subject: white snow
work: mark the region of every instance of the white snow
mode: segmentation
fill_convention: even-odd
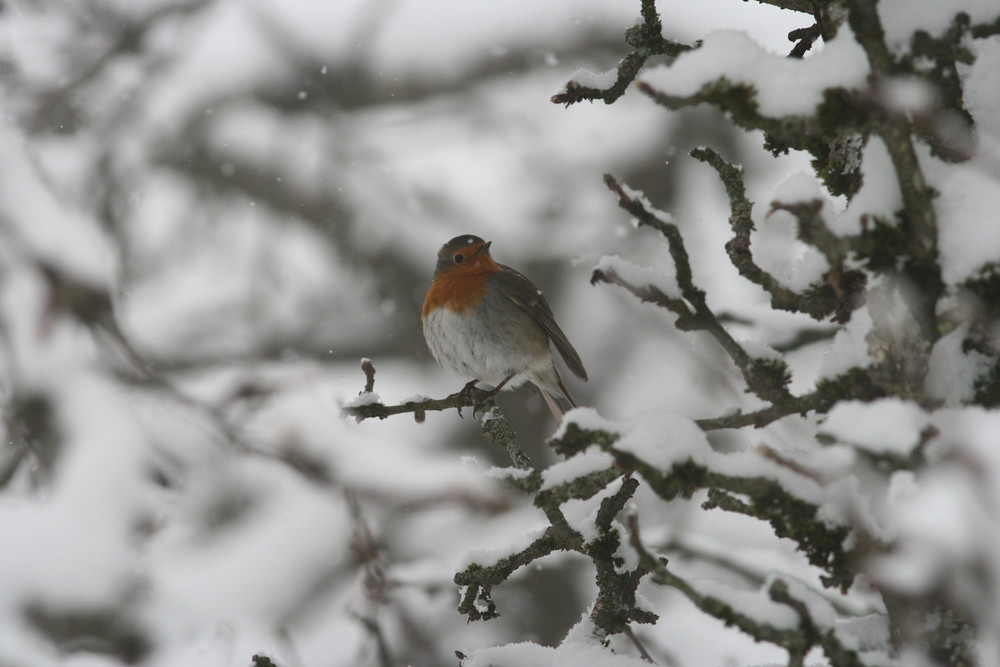
[[[821,428],[822,431],[836,437],[840,441],[850,443],[872,452],[908,455],[920,440],[920,435],[929,422],[929,415],[916,404],[895,398],[887,398],[867,403],[856,401],[841,401],[829,412]]]
[[[925,80],[911,76],[890,78],[882,83],[879,91],[882,104],[891,111],[904,114],[911,118],[915,114],[924,114],[932,111],[938,103],[936,89]]]
[[[472,550],[465,554],[460,562],[460,567],[464,569],[474,564],[484,567],[490,567],[496,565],[499,561],[523,550],[544,534],[544,529],[538,529],[525,533],[519,540],[495,549],[478,549]]]
[[[612,86],[617,79],[618,74],[617,69],[612,69],[599,73],[594,73],[585,69],[581,69],[574,72],[569,79],[583,86],[601,89],[606,89]]]
[[[597,516],[602,501],[616,493],[624,481],[620,478],[615,480],[599,492],[589,498],[583,499],[573,498],[561,504],[561,509],[570,527],[581,535],[585,543],[591,542],[600,536],[600,530],[596,524]]]
[[[791,290],[801,291],[819,280],[829,268],[827,261],[817,250],[798,240],[798,221],[792,213],[782,210],[770,210],[764,219],[756,223],[755,230],[751,232],[751,246],[755,262]],[[832,228],[837,220],[830,200],[814,177],[801,171],[791,175],[778,185],[771,196],[772,206],[778,204],[812,204],[815,200],[821,203],[819,215]]]
[[[563,484],[569,483],[578,478],[594,472],[611,468],[614,462],[613,457],[594,446],[584,452],[563,461],[554,463],[542,471],[542,483],[541,490],[547,490]]]
[[[802,115],[811,113],[822,100],[823,91],[830,87],[857,88],[864,86],[869,69],[864,53],[854,40],[848,29],[840,31],[835,39],[825,45],[821,52],[805,59],[791,59],[768,52],[744,33],[732,31],[720,31],[706,36],[701,48],[681,54],[674,63],[653,68],[643,74],[641,79],[657,91],[676,96],[692,96],[706,84],[725,76],[731,83],[743,83],[755,87],[758,110],[764,116],[775,118],[787,115]]]
[[[674,463],[692,459],[696,462],[702,462],[711,451],[706,435],[689,417],[667,413],[650,413],[637,415],[630,427],[615,445],[615,449],[632,454],[657,469],[667,469]]]
[[[488,469],[483,473],[486,477],[499,480],[512,479],[524,479],[531,475],[533,471],[529,469],[525,469],[510,467],[497,467],[495,466]]]
[[[863,175],[863,180],[860,188],[851,199],[846,208],[832,223],[831,228],[840,235],[858,235],[861,231],[861,221],[865,216],[878,218],[883,222],[890,225],[895,225],[895,214],[902,206],[902,198],[890,155],[882,139],[876,136],[870,136],[862,152],[861,170]]]
[[[116,389],[99,379],[85,375],[66,376],[58,397],[62,408],[58,426],[74,436],[64,444],[67,451],[56,472],[52,493],[44,503],[6,502],[0,505],[0,526],[6,544],[17,546],[0,550],[5,595],[0,600],[0,618],[13,613],[20,605],[36,602],[59,607],[93,608],[125,599],[142,580],[141,560],[131,545],[132,526],[150,510],[140,476],[147,459],[144,452],[135,446],[141,436]],[[110,406],[118,406],[121,412],[105,411]]]
[[[996,39],[975,41],[970,48],[977,58],[974,64],[969,67],[964,79],[965,87],[964,102],[967,109],[975,120],[975,133],[980,141],[981,147],[979,152],[987,166],[992,165],[992,173],[996,173],[997,146],[995,142],[1000,139],[1000,114],[996,114],[996,100],[995,91],[1000,88],[1000,43]]]
[[[641,667],[650,665],[645,660],[625,654],[615,653],[602,645],[600,640],[594,636],[595,627],[586,615],[581,621],[571,629],[562,643],[557,647],[548,647],[530,642],[522,642],[475,650],[467,653],[468,659],[462,662],[463,667],[576,667],[582,665],[590,667]]]
[[[902,532],[901,547],[892,557],[883,558],[874,571],[877,579],[899,590],[914,593],[932,588],[949,569],[967,562],[977,551],[978,527],[992,523],[982,512],[973,496],[974,491],[957,471],[951,470],[926,480],[907,497],[896,497],[896,519],[898,530]]]
[[[351,529],[347,509],[342,502],[331,502],[324,490],[299,484],[292,469],[262,460],[249,460],[228,469],[211,471],[192,482],[197,486],[211,485],[200,489],[201,502],[182,509],[179,518],[194,518],[201,512],[213,512],[215,504],[229,497],[243,498],[248,517],[206,532],[194,521],[184,530],[179,524],[163,533],[158,547],[148,561],[156,575],[155,594],[165,602],[161,621],[169,625],[183,618],[176,630],[187,631],[221,621],[232,623],[282,618],[294,609],[301,590],[317,584],[325,572],[337,567],[351,555],[347,545],[338,537]]]
[[[798,172],[789,176],[776,187],[773,193],[773,201],[790,204],[802,202],[809,202],[815,200],[826,201],[827,197],[820,184],[812,173]]]
[[[795,611],[786,605],[776,603],[771,600],[766,588],[751,591],[735,589],[720,582],[709,580],[692,581],[693,586],[699,594],[719,600],[733,608],[735,612],[751,618],[780,630],[793,628],[798,622],[798,617]]]
[[[990,358],[986,355],[975,350],[963,350],[964,342],[969,333],[968,323],[963,323],[952,331],[940,338],[932,348],[928,361],[928,370],[925,388],[929,397],[943,401],[946,406],[955,407],[974,398],[975,392],[975,381],[989,368]]]
[[[1000,260],[1000,224],[991,224],[1000,209],[1000,173],[984,170],[981,162],[975,161],[970,164],[944,165],[929,157],[923,161],[929,168],[931,184],[940,192],[934,204],[939,220],[939,246],[941,258],[942,276],[946,284],[955,285],[975,276],[984,263],[997,264]]]
[[[583,430],[593,430],[608,431],[613,433],[617,432],[621,428],[621,424],[602,416],[595,408],[582,407],[569,411],[557,431],[553,434],[552,438],[557,439],[565,435],[566,428],[571,424]]]
[[[784,360],[784,356],[776,350],[768,345],[752,339],[742,339],[738,341],[740,345],[749,355],[753,359],[780,361]]]
[[[5,118],[0,120],[0,170],[5,175],[0,181],[0,212],[4,221],[4,244],[11,251],[19,253],[27,250],[38,259],[51,263],[56,269],[67,272],[71,277],[104,289],[109,287],[115,258],[115,254],[94,221],[62,205],[44,183],[44,175],[37,170],[24,144]]]
[[[382,402],[381,396],[376,392],[362,392],[342,405],[345,408],[355,408],[373,404],[377,404]],[[403,403],[407,400],[414,400],[412,399],[404,399]]]
[[[871,316],[866,308],[861,308],[853,312],[851,320],[837,332],[824,359],[820,373],[821,377],[831,379],[848,371],[853,368],[865,368],[871,365],[872,360],[869,354],[869,348],[867,337],[873,326]]]
[[[1000,456],[997,452],[996,435],[1000,421],[996,412],[975,408],[941,410],[933,415],[933,423],[941,432],[937,456],[948,457],[938,465],[916,473],[901,473],[894,478],[889,499],[892,506],[897,549],[877,560],[873,573],[877,582],[911,594],[917,594],[944,585],[965,604],[984,612],[986,620],[995,618],[992,603],[983,599],[982,572],[996,566],[994,555],[1000,540],[1000,528],[996,520],[995,508],[1000,497],[996,481],[1000,476]]]
[[[669,298],[677,299],[681,298],[681,292],[676,280],[676,274],[673,266],[657,267],[656,268],[639,266],[630,261],[617,256],[604,256],[593,266],[596,271],[611,271],[616,273],[625,281],[640,288],[650,286],[657,288]]]

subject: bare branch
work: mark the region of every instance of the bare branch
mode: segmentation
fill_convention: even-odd
[[[654,56],[663,55],[674,57],[697,46],[692,46],[666,39],[662,36],[662,24],[655,7],[655,0],[642,0],[641,11],[643,22],[628,29],[625,34],[625,40],[634,50],[628,54],[619,62],[616,80],[607,90],[584,85],[572,80],[567,83],[564,91],[551,97],[551,102],[568,106],[581,101],[603,100],[607,104],[611,104],[623,95],[648,59]]]
[[[354,417],[357,422],[372,418],[384,419],[401,414],[413,414],[416,421],[422,424],[428,411],[442,411],[455,408],[461,417],[461,408],[470,407],[481,416],[481,430],[488,440],[505,448],[515,467],[523,469],[533,469],[531,461],[517,443],[515,431],[501,411],[494,405],[495,390],[481,390],[471,383],[461,390],[442,399],[423,398],[394,405],[385,405],[373,394],[374,386],[375,367],[370,359],[364,358],[361,364],[366,380],[365,388],[355,403],[344,407],[343,413]]]
[[[374,384],[375,368],[370,359],[364,358],[361,363],[362,369],[366,377],[366,382],[364,390],[365,393],[372,393],[374,390]]]
[[[614,276],[614,282],[636,293],[641,292],[650,296],[646,300],[656,300],[683,318],[676,325],[683,330],[701,330],[710,334],[720,344],[742,373],[749,390],[764,400],[780,403],[791,398],[786,387],[789,380],[787,366],[778,359],[754,358],[731,336],[707,304],[705,292],[694,284],[689,257],[677,226],[651,208],[644,198],[627,191],[612,175],[606,174],[604,178],[606,185],[618,195],[620,206],[636,217],[640,225],[648,225],[658,230],[666,237],[675,266],[676,275],[683,299],[689,306],[676,299],[671,299],[655,288],[629,285],[619,276]],[[597,272],[592,280],[611,280],[611,276],[606,272]]]

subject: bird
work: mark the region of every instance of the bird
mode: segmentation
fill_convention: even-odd
[[[424,300],[422,311],[423,333],[434,359],[448,372],[467,382],[465,392],[477,384],[489,385],[493,392],[515,388],[528,381],[536,387],[559,425],[566,410],[563,406],[578,407],[555,365],[551,349],[554,345],[571,372],[583,382],[589,378],[579,355],[555,320],[552,310],[540,290],[525,276],[511,267],[495,262],[490,253],[491,243],[470,233],[455,237],[443,245],[438,253],[432,281]]]

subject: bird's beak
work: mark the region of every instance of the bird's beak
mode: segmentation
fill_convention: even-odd
[[[471,259],[485,252],[488,252],[490,246],[491,246],[492,241],[484,243],[468,258]]]

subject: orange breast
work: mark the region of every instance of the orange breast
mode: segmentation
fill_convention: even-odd
[[[490,257],[482,257],[483,261],[474,261],[468,265],[460,265],[438,274],[435,278],[426,294],[422,310],[422,318],[426,319],[430,312],[439,308],[446,308],[456,313],[462,313],[482,303],[485,295],[487,278],[500,268]]]

